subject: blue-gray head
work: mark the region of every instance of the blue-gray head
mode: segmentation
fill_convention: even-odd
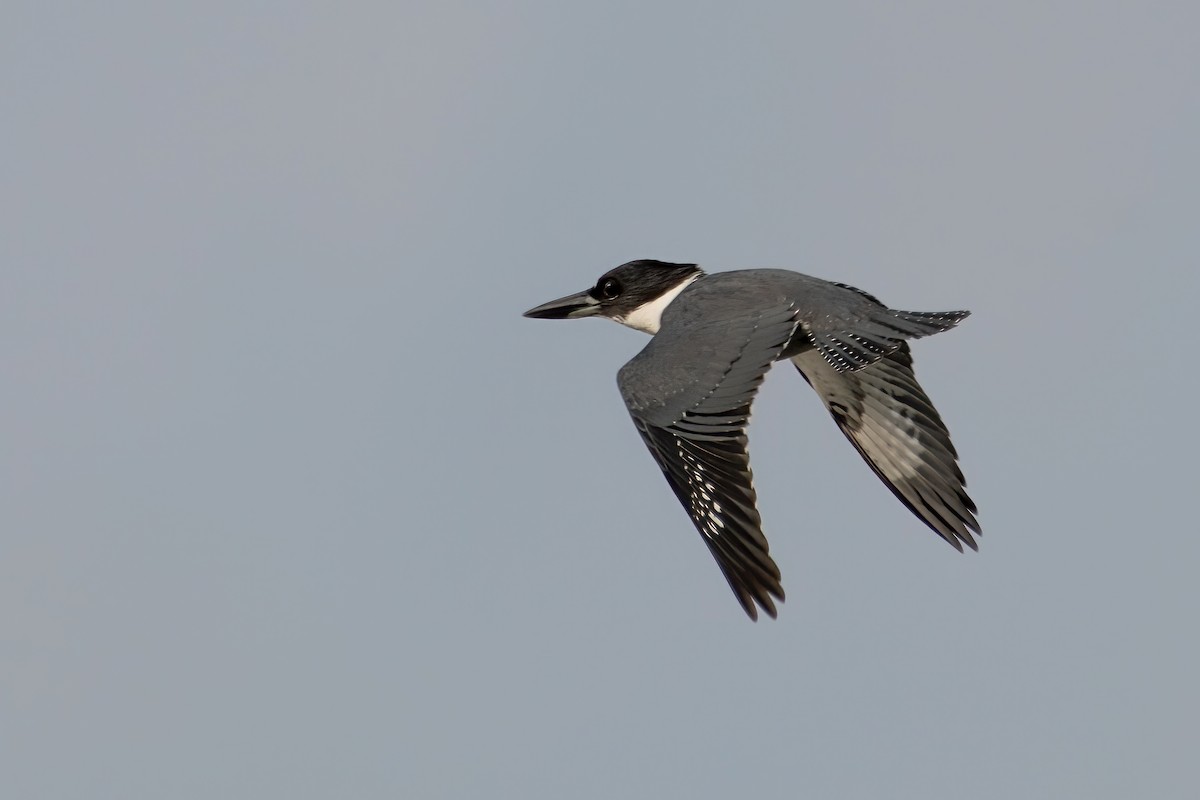
[[[682,264],[643,259],[627,262],[607,272],[589,289],[542,304],[525,312],[526,317],[548,319],[573,319],[591,316],[605,317],[633,328],[651,333],[657,333],[663,309],[689,284],[704,273],[694,264]]]

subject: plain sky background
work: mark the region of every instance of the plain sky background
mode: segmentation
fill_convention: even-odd
[[[1194,343],[1200,249],[1200,6],[1187,2],[854,3],[7,3],[0,10],[0,787],[4,798],[1196,797],[1200,659]],[[749,623],[637,435],[615,390],[615,372],[647,339],[610,323],[523,320],[529,306],[587,287],[607,268],[639,256],[700,263],[710,269],[783,266],[860,286],[900,309],[974,311],[960,329],[917,343],[917,374],[951,426],[984,528],[980,553],[959,555],[922,526],[866,469],[793,369],[768,375],[749,431],[761,512],[789,595],[778,620]]]

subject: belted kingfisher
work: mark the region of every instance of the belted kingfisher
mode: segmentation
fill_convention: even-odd
[[[757,269],[707,274],[696,265],[637,259],[606,272],[590,289],[531,308],[523,316],[550,320],[602,316],[653,335],[648,345],[618,371],[618,385],[636,428],[697,528],[746,613],[757,621],[759,605],[773,619],[777,613],[775,600],[784,601],[781,575],[762,532],[748,456],[745,430],[758,387],[772,363],[789,358],[822,400],[838,426],[875,473],[903,504],[955,549],[978,549],[972,533],[981,533],[948,430],[914,376],[908,340],[952,329],[969,311],[930,313],[893,310],[860,289],[785,270]]]

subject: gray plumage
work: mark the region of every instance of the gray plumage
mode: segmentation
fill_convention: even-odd
[[[789,358],[821,398],[839,427],[877,475],[908,508],[952,546],[978,548],[971,534],[981,532],[947,429],[913,375],[907,340],[947,330],[967,316],[969,312],[921,313],[890,309],[862,290],[785,270],[765,269],[706,274],[693,265],[638,260],[607,272],[592,289],[531,309],[526,316],[552,318],[602,315],[655,334],[647,346],[618,372],[618,386],[638,431],[696,526],[747,614],[755,620],[759,606],[774,618],[776,601],[785,599],[779,572],[762,531],[747,450],[746,426],[757,389],[773,362]]]

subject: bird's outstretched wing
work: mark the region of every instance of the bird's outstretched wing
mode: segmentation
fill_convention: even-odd
[[[854,371],[841,371],[814,349],[791,358],[794,364],[820,397],[843,433],[894,495],[927,525],[961,552],[964,544],[973,549],[978,547],[971,534],[982,532],[975,516],[977,508],[965,491],[965,482],[946,426],[914,376],[908,343],[904,343],[872,364]]]
[[[703,538],[748,616],[757,619],[759,605],[770,617],[776,617],[775,599],[784,600],[780,571],[769,554],[769,545],[761,530],[748,456],[745,429],[753,400],[767,370],[789,342],[798,325],[793,304],[767,308],[753,318],[719,321],[689,329],[685,339],[664,328],[618,375],[619,387],[638,431]]]

